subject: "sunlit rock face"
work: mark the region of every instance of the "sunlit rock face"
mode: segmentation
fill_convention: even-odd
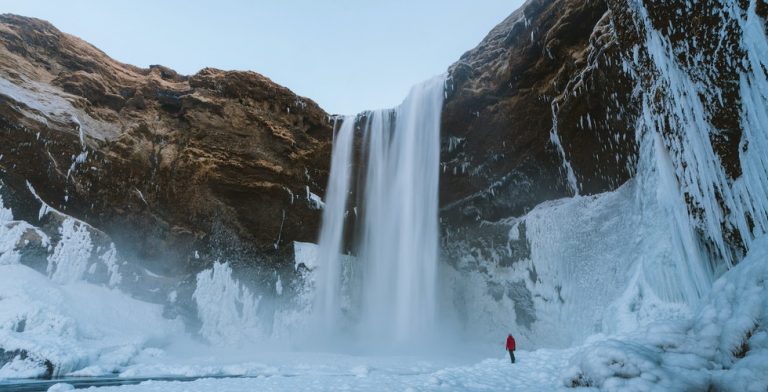
[[[320,213],[313,195],[323,194],[330,157],[331,127],[327,115],[313,101],[299,96],[254,72],[228,72],[207,68],[187,77],[159,65],[143,69],[117,62],[84,41],[61,32],[44,21],[4,14],[0,19],[0,149],[0,180],[7,205],[18,219],[35,222],[37,207],[27,191],[27,180],[43,200],[64,213],[83,220],[108,234],[125,257],[137,261],[156,274],[176,276],[198,271],[218,257],[273,268],[290,268],[293,240],[315,241]]]

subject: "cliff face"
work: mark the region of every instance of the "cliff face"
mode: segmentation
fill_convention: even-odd
[[[495,260],[504,265],[529,257],[523,224],[519,240],[508,240],[509,225],[502,224],[505,218],[521,216],[540,202],[575,195],[591,195],[616,189],[641,170],[641,140],[657,135],[670,164],[698,238],[714,259],[730,265],[743,255],[753,231],[759,231],[765,219],[762,202],[744,194],[741,183],[756,183],[761,176],[744,168],[752,167],[761,172],[763,163],[748,146],[759,142],[759,134],[749,135],[748,129],[760,129],[760,95],[752,95],[766,75],[760,60],[754,57],[762,50],[749,28],[765,29],[766,6],[764,1],[674,3],[657,1],[585,0],[529,0],[449,69],[451,79],[443,117],[443,138],[441,196],[444,249],[450,260]]]
[[[565,0],[559,1],[529,0],[519,9],[494,28],[478,46],[464,54],[450,69],[449,91],[443,115],[443,176],[441,180],[441,202],[446,252],[452,260],[462,259],[469,253],[477,253],[483,259],[499,254],[503,265],[528,257],[523,224],[520,244],[511,244],[512,252],[506,252],[508,227],[482,224],[513,216],[520,216],[541,202],[579,194],[593,194],[615,189],[631,177],[637,148],[632,123],[637,104],[632,98],[633,83],[623,70],[618,43],[607,4],[603,1]]]
[[[11,207],[16,218],[36,222],[39,203],[31,195],[31,189],[54,208],[96,226],[111,236],[121,253],[158,274],[193,273],[215,257],[272,267],[292,253],[291,241],[314,241],[321,215],[310,193],[323,194],[330,158],[331,125],[325,112],[312,102],[254,72],[227,72],[208,68],[187,77],[159,65],[143,69],[119,63],[84,41],[63,33],[44,21],[4,14],[0,18],[0,179],[7,207]]]
[[[635,149],[632,129],[628,125],[632,107],[630,97],[632,87],[617,61],[617,46],[607,6],[604,1],[554,1],[530,0],[490,32],[478,46],[465,54],[449,70],[452,79],[444,114],[443,132],[446,138],[443,158],[445,174],[441,186],[445,213],[455,221],[495,220],[505,216],[521,214],[543,201],[579,193],[590,194],[614,189],[630,176],[629,159]]]

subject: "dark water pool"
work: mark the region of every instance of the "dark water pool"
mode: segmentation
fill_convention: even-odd
[[[236,378],[238,377],[226,376],[184,377],[171,376],[165,377],[162,376],[156,377],[123,378],[107,376],[105,377],[60,378],[50,380],[28,379],[9,379],[0,381],[0,391],[5,392],[32,392],[45,391],[53,385],[60,383],[65,383],[73,385],[77,389],[96,387],[130,385],[138,384],[145,381],[192,381],[203,378]]]

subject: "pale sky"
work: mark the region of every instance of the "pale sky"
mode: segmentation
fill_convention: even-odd
[[[352,114],[364,110],[396,106],[404,97],[412,85],[441,73],[467,50],[471,49],[495,26],[521,5],[523,0],[336,0],[185,1],[135,0],[130,1],[68,0],[0,0],[0,13],[8,12],[47,20],[63,31],[83,38],[119,61],[145,67],[151,64],[162,64],[185,74],[192,74],[205,67],[256,71],[302,95],[315,100],[329,113]]]

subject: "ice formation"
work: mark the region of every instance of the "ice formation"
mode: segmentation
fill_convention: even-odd
[[[566,156],[565,151],[560,141],[557,128],[557,103],[553,101],[551,105],[553,123],[552,128],[550,131],[550,141],[555,146],[562,161],[562,168],[565,172],[568,185],[571,191],[575,196],[579,196],[579,189],[573,168]]]
[[[97,375],[108,374],[125,365],[153,345],[162,345],[184,329],[180,322],[163,318],[162,306],[136,300],[113,288],[121,280],[114,245],[102,252],[94,247],[91,238],[92,228],[85,223],[63,215],[43,203],[40,216],[60,223],[58,230],[60,237],[54,243],[42,230],[22,221],[15,221],[10,209],[5,208],[0,197],[0,307],[0,348],[11,359],[0,368],[0,379],[7,378],[76,375]],[[19,263],[22,249],[30,244],[33,239],[39,247],[50,250],[47,275]],[[85,281],[86,276],[98,266],[103,267],[108,277],[104,284],[93,284]]]
[[[54,282],[61,283],[69,283],[81,280],[88,269],[89,260],[93,247],[90,239],[90,235],[85,225],[71,218],[66,218],[62,224],[60,230],[60,234],[62,238],[56,246],[53,253],[48,259],[48,272]]]
[[[765,233],[768,228],[768,193],[766,169],[768,164],[764,148],[768,146],[768,135],[763,131],[767,125],[768,83],[765,72],[768,44],[760,17],[756,13],[757,2],[752,0],[744,13],[736,2],[723,2],[724,11],[721,16],[723,25],[732,22],[742,30],[740,45],[745,54],[739,77],[739,93],[742,104],[740,116],[744,132],[741,137],[739,163],[744,173],[735,180],[729,179],[721,162],[710,141],[710,135],[718,134],[700,97],[715,96],[723,92],[709,90],[706,81],[697,81],[679,65],[675,48],[651,23],[646,10],[641,2],[635,2],[635,13],[646,32],[644,48],[658,73],[658,79],[650,86],[638,86],[644,88],[642,114],[639,120],[638,129],[641,145],[655,144],[657,159],[667,159],[678,183],[675,190],[679,199],[687,194],[699,214],[689,213],[687,220],[697,229],[703,231],[705,239],[714,245],[714,262],[723,262],[729,267],[739,260],[739,255],[728,242],[728,230],[737,229],[741,235],[744,248],[748,250],[753,239]],[[668,121],[674,137],[664,134],[663,121]]]
[[[585,346],[571,358],[572,366],[563,372],[565,385],[578,386],[595,386],[607,391],[640,390],[681,391],[686,390],[762,391],[768,388],[768,327],[762,321],[768,317],[768,299],[765,284],[768,279],[768,237],[762,237],[755,240],[748,256],[735,267],[714,283],[709,295],[702,300],[702,305],[692,317],[675,321],[661,319],[649,325],[627,333],[599,339]]]
[[[675,264],[666,269],[654,259],[641,264],[647,283],[665,300],[686,303],[697,311],[692,318],[674,322],[661,318],[656,322],[627,334],[590,344],[574,358],[572,372],[566,376],[566,384],[597,386],[604,390],[697,390],[758,391],[768,389],[768,327],[764,322],[768,308],[765,284],[768,273],[768,240],[765,236],[768,216],[768,134],[768,85],[765,72],[768,59],[768,45],[762,20],[756,13],[757,1],[750,1],[745,11],[735,2],[723,2],[719,16],[723,25],[734,25],[741,30],[739,46],[744,53],[739,73],[740,120],[743,131],[739,145],[739,162],[742,172],[738,178],[730,180],[709,136],[717,133],[701,97],[716,96],[722,92],[712,91],[702,71],[696,79],[679,64],[679,51],[653,26],[643,2],[634,1],[633,10],[645,33],[644,49],[658,76],[650,86],[643,86],[642,112],[638,120],[637,138],[641,148],[637,179],[642,183],[640,198],[657,199],[666,214],[671,230]],[[741,243],[734,243],[730,232],[738,230]],[[712,285],[711,281],[728,267],[733,267]],[[682,49],[690,57],[695,53],[686,43]],[[709,67],[699,59],[699,67]]]
[[[202,323],[200,334],[213,344],[222,344],[231,345],[255,341],[263,336],[259,318],[257,315],[260,299],[232,277],[232,270],[229,264],[216,262],[211,269],[204,270],[197,275],[195,291],[193,295],[196,304],[198,316]]]
[[[0,296],[3,305],[0,309],[0,345],[6,354],[12,354],[14,358],[0,369],[0,378],[7,378],[76,375],[101,375],[113,372],[128,364],[145,350],[157,345],[162,345],[176,335],[183,332],[182,324],[162,317],[162,306],[135,300],[116,290],[80,281],[58,283],[50,280],[40,273],[20,264],[0,265]]]

